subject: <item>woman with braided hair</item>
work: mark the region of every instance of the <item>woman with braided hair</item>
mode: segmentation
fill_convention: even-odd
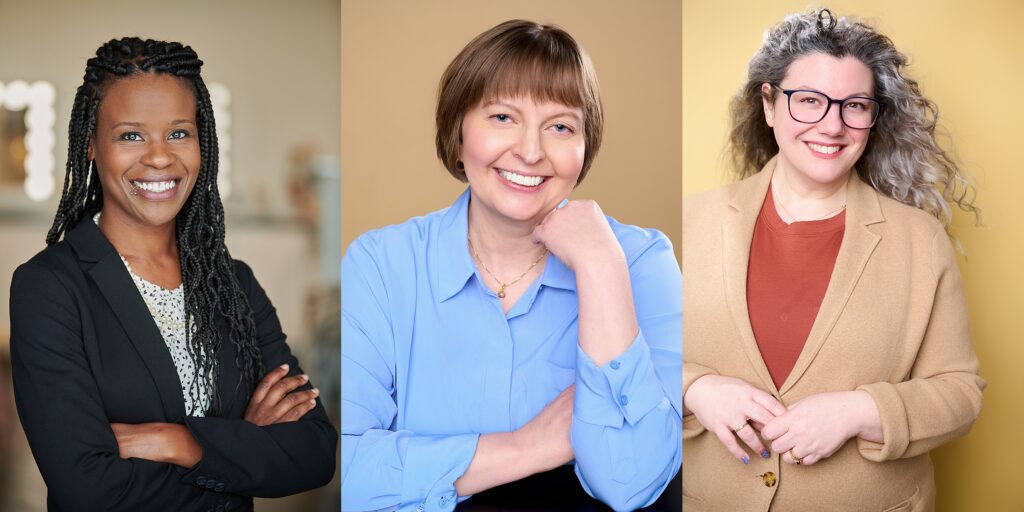
[[[684,506],[687,511],[933,511],[936,491],[929,451],[965,434],[979,414],[985,384],[971,343],[964,292],[948,230],[953,206],[978,215],[964,171],[936,144],[937,109],[906,73],[907,59],[887,37],[866,24],[822,10],[791,15],[767,31],[761,48],[750,61],[747,79],[732,102],[732,148],[739,182],[685,199],[683,212],[684,324]]]
[[[224,243],[224,213],[217,186],[217,140],[209,93],[199,73],[202,62],[190,47],[176,43],[126,38],[107,42],[88,60],[83,84],[77,89],[71,117],[66,177],[58,210],[46,240],[48,247],[15,271],[11,296],[13,378],[18,411],[35,458],[49,490],[50,510],[251,510],[253,496],[278,497],[324,485],[333,475],[337,434],[286,343],[274,309],[247,265],[232,259]]]

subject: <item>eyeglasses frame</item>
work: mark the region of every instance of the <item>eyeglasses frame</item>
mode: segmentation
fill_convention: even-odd
[[[837,99],[833,99],[820,91],[807,89],[783,89],[780,85],[772,84],[773,87],[787,96],[787,109],[792,119],[797,122],[805,124],[815,124],[821,121],[827,116],[832,104],[839,104],[839,109],[841,122],[847,127],[851,129],[861,130],[873,128],[886,107],[886,103],[873,98],[862,96],[852,96],[841,100]],[[798,92],[805,92],[818,94],[824,97],[828,103],[821,117],[815,121],[802,121],[796,118],[792,112],[791,105],[792,95]],[[852,100],[867,100],[878,104],[878,110],[870,125],[866,127],[854,127],[847,123],[843,114],[843,107],[845,103]]]

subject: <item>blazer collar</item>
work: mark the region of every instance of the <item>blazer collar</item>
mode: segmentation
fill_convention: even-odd
[[[110,306],[151,375],[158,390],[166,417],[173,421],[178,421],[185,417],[184,399],[181,390],[181,386],[173,360],[160,332],[148,308],[115,248],[98,228],[90,216],[86,216],[67,234],[66,238],[86,272],[92,279]]]
[[[760,172],[738,183],[729,203],[732,210],[723,221],[723,241],[724,275],[729,308],[740,334],[743,350],[759,378],[764,389],[776,390],[780,396],[791,389],[803,375],[821,348],[839,317],[881,236],[868,227],[885,221],[876,191],[860,179],[855,169],[847,185],[846,225],[844,236],[826,292],[803,349],[792,371],[781,388],[776,389],[759,351],[750,323],[746,294],[747,271],[754,227],[777,163],[777,156],[771,159]]]

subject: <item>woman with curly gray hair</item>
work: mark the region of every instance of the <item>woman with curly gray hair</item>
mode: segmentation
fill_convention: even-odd
[[[749,64],[747,81],[731,103],[731,148],[739,182],[684,200],[684,454],[684,506],[685,510],[794,511],[933,510],[935,490],[928,451],[966,433],[979,413],[984,382],[970,341],[966,303],[949,233],[953,205],[978,217],[972,190],[962,170],[936,142],[937,108],[904,73],[908,60],[888,38],[867,25],[823,11],[791,15],[767,32],[762,45]]]

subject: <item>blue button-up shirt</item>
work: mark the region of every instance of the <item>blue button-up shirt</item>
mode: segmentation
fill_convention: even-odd
[[[472,462],[479,434],[512,431],[524,426],[564,389],[576,382],[571,437],[576,473],[586,492],[616,509],[635,509],[654,502],[681,464],[681,362],[681,276],[669,240],[660,232],[608,221],[626,256],[640,331],[624,354],[598,368],[578,345],[578,301],[574,273],[551,254],[542,273],[507,314],[476,270],[467,245],[468,189],[451,207],[362,235],[348,248],[342,263],[342,502],[344,510],[453,510],[457,502],[454,484]]]

